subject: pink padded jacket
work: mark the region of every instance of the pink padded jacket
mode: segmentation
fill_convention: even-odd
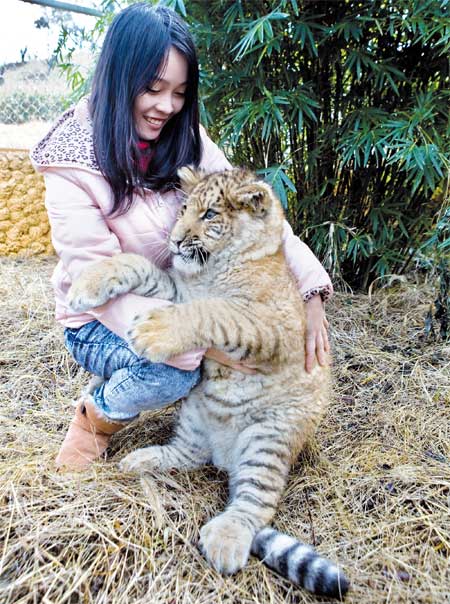
[[[75,107],[65,112],[48,133],[31,151],[30,156],[35,168],[44,175],[46,187],[45,201],[51,227],[53,245],[60,260],[52,277],[56,300],[56,319],[65,327],[79,327],[95,318],[121,337],[125,336],[132,318],[138,314],[169,303],[158,298],[146,298],[132,294],[123,295],[87,313],[76,313],[66,304],[66,295],[72,281],[90,263],[121,252],[132,252],[146,256],[162,268],[170,267],[171,259],[167,244],[167,237],[175,220],[180,201],[178,194],[171,192],[162,194],[147,190],[141,195],[137,195],[131,208],[124,216],[108,217],[113,201],[110,187],[100,172],[93,150],[92,128],[87,99],[82,99]],[[326,299],[332,292],[332,285],[327,273],[309,248],[294,235],[290,226],[286,221],[284,235],[284,250],[289,266],[297,280],[301,293],[306,300],[319,293]],[[200,166],[207,172],[232,168],[223,153],[208,137],[202,128],[203,153]],[[182,369],[192,370],[199,365],[204,351],[197,350],[173,358],[168,363]]]

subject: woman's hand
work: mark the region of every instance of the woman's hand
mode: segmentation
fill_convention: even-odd
[[[306,331],[305,354],[305,368],[308,373],[311,372],[316,361],[322,366],[326,365],[328,361],[328,355],[330,348],[328,337],[328,332],[329,324],[326,318],[323,303],[320,295],[316,295],[305,303],[306,317]]]
[[[213,360],[221,364],[246,374],[256,374],[257,372],[255,369],[240,362],[231,359],[226,353],[214,348],[210,348],[205,352],[204,356],[209,359]]]

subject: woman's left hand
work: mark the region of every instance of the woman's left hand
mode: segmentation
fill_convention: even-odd
[[[325,311],[322,300],[320,295],[316,295],[305,303],[306,317],[306,331],[305,354],[305,368],[308,373],[312,371],[316,361],[323,367],[329,362],[328,355],[330,348],[328,334],[329,323],[325,315]]]

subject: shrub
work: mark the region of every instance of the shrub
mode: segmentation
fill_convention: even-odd
[[[450,12],[440,0],[346,0],[326,3],[319,0],[236,1],[211,0],[206,12],[202,0],[185,1],[185,8],[196,34],[203,74],[203,116],[214,136],[221,139],[235,163],[255,165],[272,182],[280,194],[295,230],[304,236],[335,277],[341,277],[353,286],[366,288],[373,279],[391,273],[405,273],[434,220],[435,215],[447,201],[433,194],[439,186],[445,186],[450,167],[449,88]],[[172,0],[167,3],[181,10],[180,0]]]

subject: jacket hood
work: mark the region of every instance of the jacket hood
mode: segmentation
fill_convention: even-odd
[[[30,152],[30,158],[36,170],[42,171],[50,167],[80,167],[96,173],[101,173],[94,153],[92,121],[89,113],[88,98],[84,97],[77,105],[67,110],[56,122],[45,136]]]

